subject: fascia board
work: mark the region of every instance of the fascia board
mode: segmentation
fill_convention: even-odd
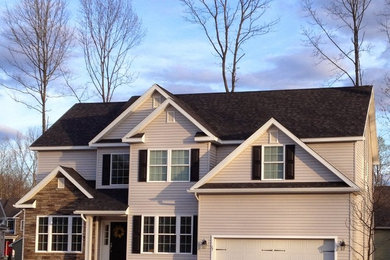
[[[170,96],[164,91],[156,84],[155,84],[151,87],[142,95],[131,105],[114,120],[106,127],[96,136],[89,142],[89,145],[93,144],[97,142],[107,133],[115,126],[120,122],[129,114],[133,111],[137,109],[144,101],[152,95],[154,91],[157,91],[163,96],[167,99],[170,99]]]
[[[281,130],[285,134],[321,163],[338,177],[345,182],[351,187],[356,190],[359,190],[358,186],[354,183],[348,178],[320,156],[282,125],[277,121],[273,118],[269,120],[253,134],[243,143],[240,145],[231,153],[215,167],[198,182],[190,188],[190,190],[197,189],[201,186],[207,182],[213,177],[235,158],[245,149],[255,141],[262,134],[272,125],[274,125]]]
[[[30,147],[30,150],[35,151],[45,151],[62,150],[92,150],[96,149],[89,146],[44,146],[42,147]]]
[[[32,189],[17,202],[16,201],[15,205],[21,205],[27,201],[31,199],[43,188],[56,176],[58,172],[60,172],[70,181],[85,195],[89,198],[93,198],[93,196],[88,192],[70,176],[61,166],[58,166],[53,170],[42,180]]]
[[[111,210],[113,211],[107,210],[76,210],[72,213],[76,214],[91,215],[126,215],[126,210]]]
[[[30,204],[14,204],[13,206],[16,208],[36,208],[36,200],[34,200],[34,202]]]
[[[300,140],[305,143],[316,143],[333,142],[350,142],[359,141],[363,141],[365,140],[364,136],[351,136],[349,137],[334,137],[316,138],[301,138]]]
[[[206,193],[208,194],[233,193],[240,193],[238,194],[245,193],[349,193],[358,191],[358,189],[347,187],[348,188],[342,187],[344,188],[242,188],[228,189],[230,188],[225,189],[221,188],[222,189],[191,189],[186,192],[200,194]]]
[[[91,144],[90,147],[126,147],[130,146],[126,143],[93,143],[95,144]]]

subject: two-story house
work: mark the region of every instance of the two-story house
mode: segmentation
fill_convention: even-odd
[[[355,87],[198,94],[173,94],[155,84],[141,96],[131,98],[125,102],[76,104],[39,138],[30,147],[38,153],[38,184],[14,205],[25,210],[24,259],[84,259],[88,260],[153,259],[245,260],[256,259],[304,259],[349,260],[356,259],[367,243],[366,232],[358,232],[355,226],[353,202],[364,201],[360,198],[371,185],[372,167],[378,161],[375,116],[373,87]]]

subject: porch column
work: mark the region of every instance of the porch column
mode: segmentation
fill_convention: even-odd
[[[86,226],[85,245],[85,260],[92,260],[92,244],[93,240],[92,236],[93,226],[93,217],[91,216],[86,216]]]

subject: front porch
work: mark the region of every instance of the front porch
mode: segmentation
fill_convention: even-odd
[[[127,211],[99,211],[77,210],[73,214],[80,214],[85,223],[84,249],[85,255],[85,260],[126,260],[127,238]]]

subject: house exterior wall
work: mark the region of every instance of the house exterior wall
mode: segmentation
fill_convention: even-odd
[[[280,195],[282,194],[268,195],[257,194],[249,195],[224,195],[200,195],[199,202],[199,226],[198,241],[206,240],[208,244],[206,248],[200,248],[198,251],[198,260],[209,260],[211,252],[211,238],[216,235],[221,236],[235,236],[246,237],[250,236],[259,237],[274,236],[282,238],[285,236],[310,238],[311,237],[337,237],[336,242],[343,240],[349,242],[349,230],[348,226],[349,216],[349,194],[292,194]],[[344,260],[349,259],[349,251],[346,247],[345,251],[341,251],[337,252],[338,260]]]
[[[82,246],[82,253],[69,253],[37,252],[35,251],[36,239],[37,216],[60,215],[72,215],[76,205],[78,204],[78,198],[86,197],[76,187],[67,180],[65,182],[65,189],[57,189],[57,179],[64,176],[58,173],[57,177],[53,178],[45,187],[34,196],[36,203],[36,209],[26,209],[24,243],[24,260],[50,260],[54,259],[63,260],[80,260],[84,259],[84,253],[85,245]],[[85,241],[85,222],[84,224],[83,237],[83,241]]]
[[[283,182],[317,182],[340,181],[340,179],[312,156],[297,144],[295,147],[295,180],[283,180]],[[258,180],[252,180],[252,146],[249,146],[239,155],[215,176],[211,179],[210,183],[235,182],[261,182]],[[274,145],[283,144],[295,144],[293,140],[279,130],[278,135],[279,142]],[[268,136],[268,132],[259,137],[252,145],[269,145]]]
[[[145,118],[154,110],[152,102],[152,97],[151,97],[147,99],[146,99],[143,104],[140,105],[136,110],[132,112],[125,118],[115,127],[108,133],[103,137],[106,139],[115,139],[122,138]],[[158,94],[158,95],[162,97],[162,96]]]
[[[71,150],[67,151],[40,151],[36,154],[38,154],[37,180],[38,182],[51,172],[54,168],[60,165],[73,168],[81,174],[85,179],[90,180],[95,180],[96,176],[96,150]]]
[[[350,179],[354,181],[354,177],[355,167],[354,169],[355,143],[353,142],[332,142],[330,143],[307,143],[307,145],[322,157]]]
[[[217,153],[216,164],[220,163],[221,161],[238,147],[238,145],[222,145],[217,147]]]
[[[132,144],[130,148],[130,155],[131,161],[130,165],[129,204],[131,214],[128,216],[128,245],[132,245],[132,219],[133,215],[163,216],[190,216],[198,214],[198,206],[197,201],[193,194],[186,192],[196,182],[138,182],[138,166],[139,150],[146,149],[191,149],[198,148],[200,151],[199,160],[200,170],[200,179],[209,171],[210,147],[208,143],[198,143],[194,142],[194,135],[200,130],[185,117],[176,111],[176,123],[166,123],[166,115],[164,111],[147,126],[141,131],[145,134],[146,142],[141,144]],[[185,254],[131,254],[131,246],[129,246],[129,259],[173,259],[177,260],[184,259],[196,259],[196,256]]]

